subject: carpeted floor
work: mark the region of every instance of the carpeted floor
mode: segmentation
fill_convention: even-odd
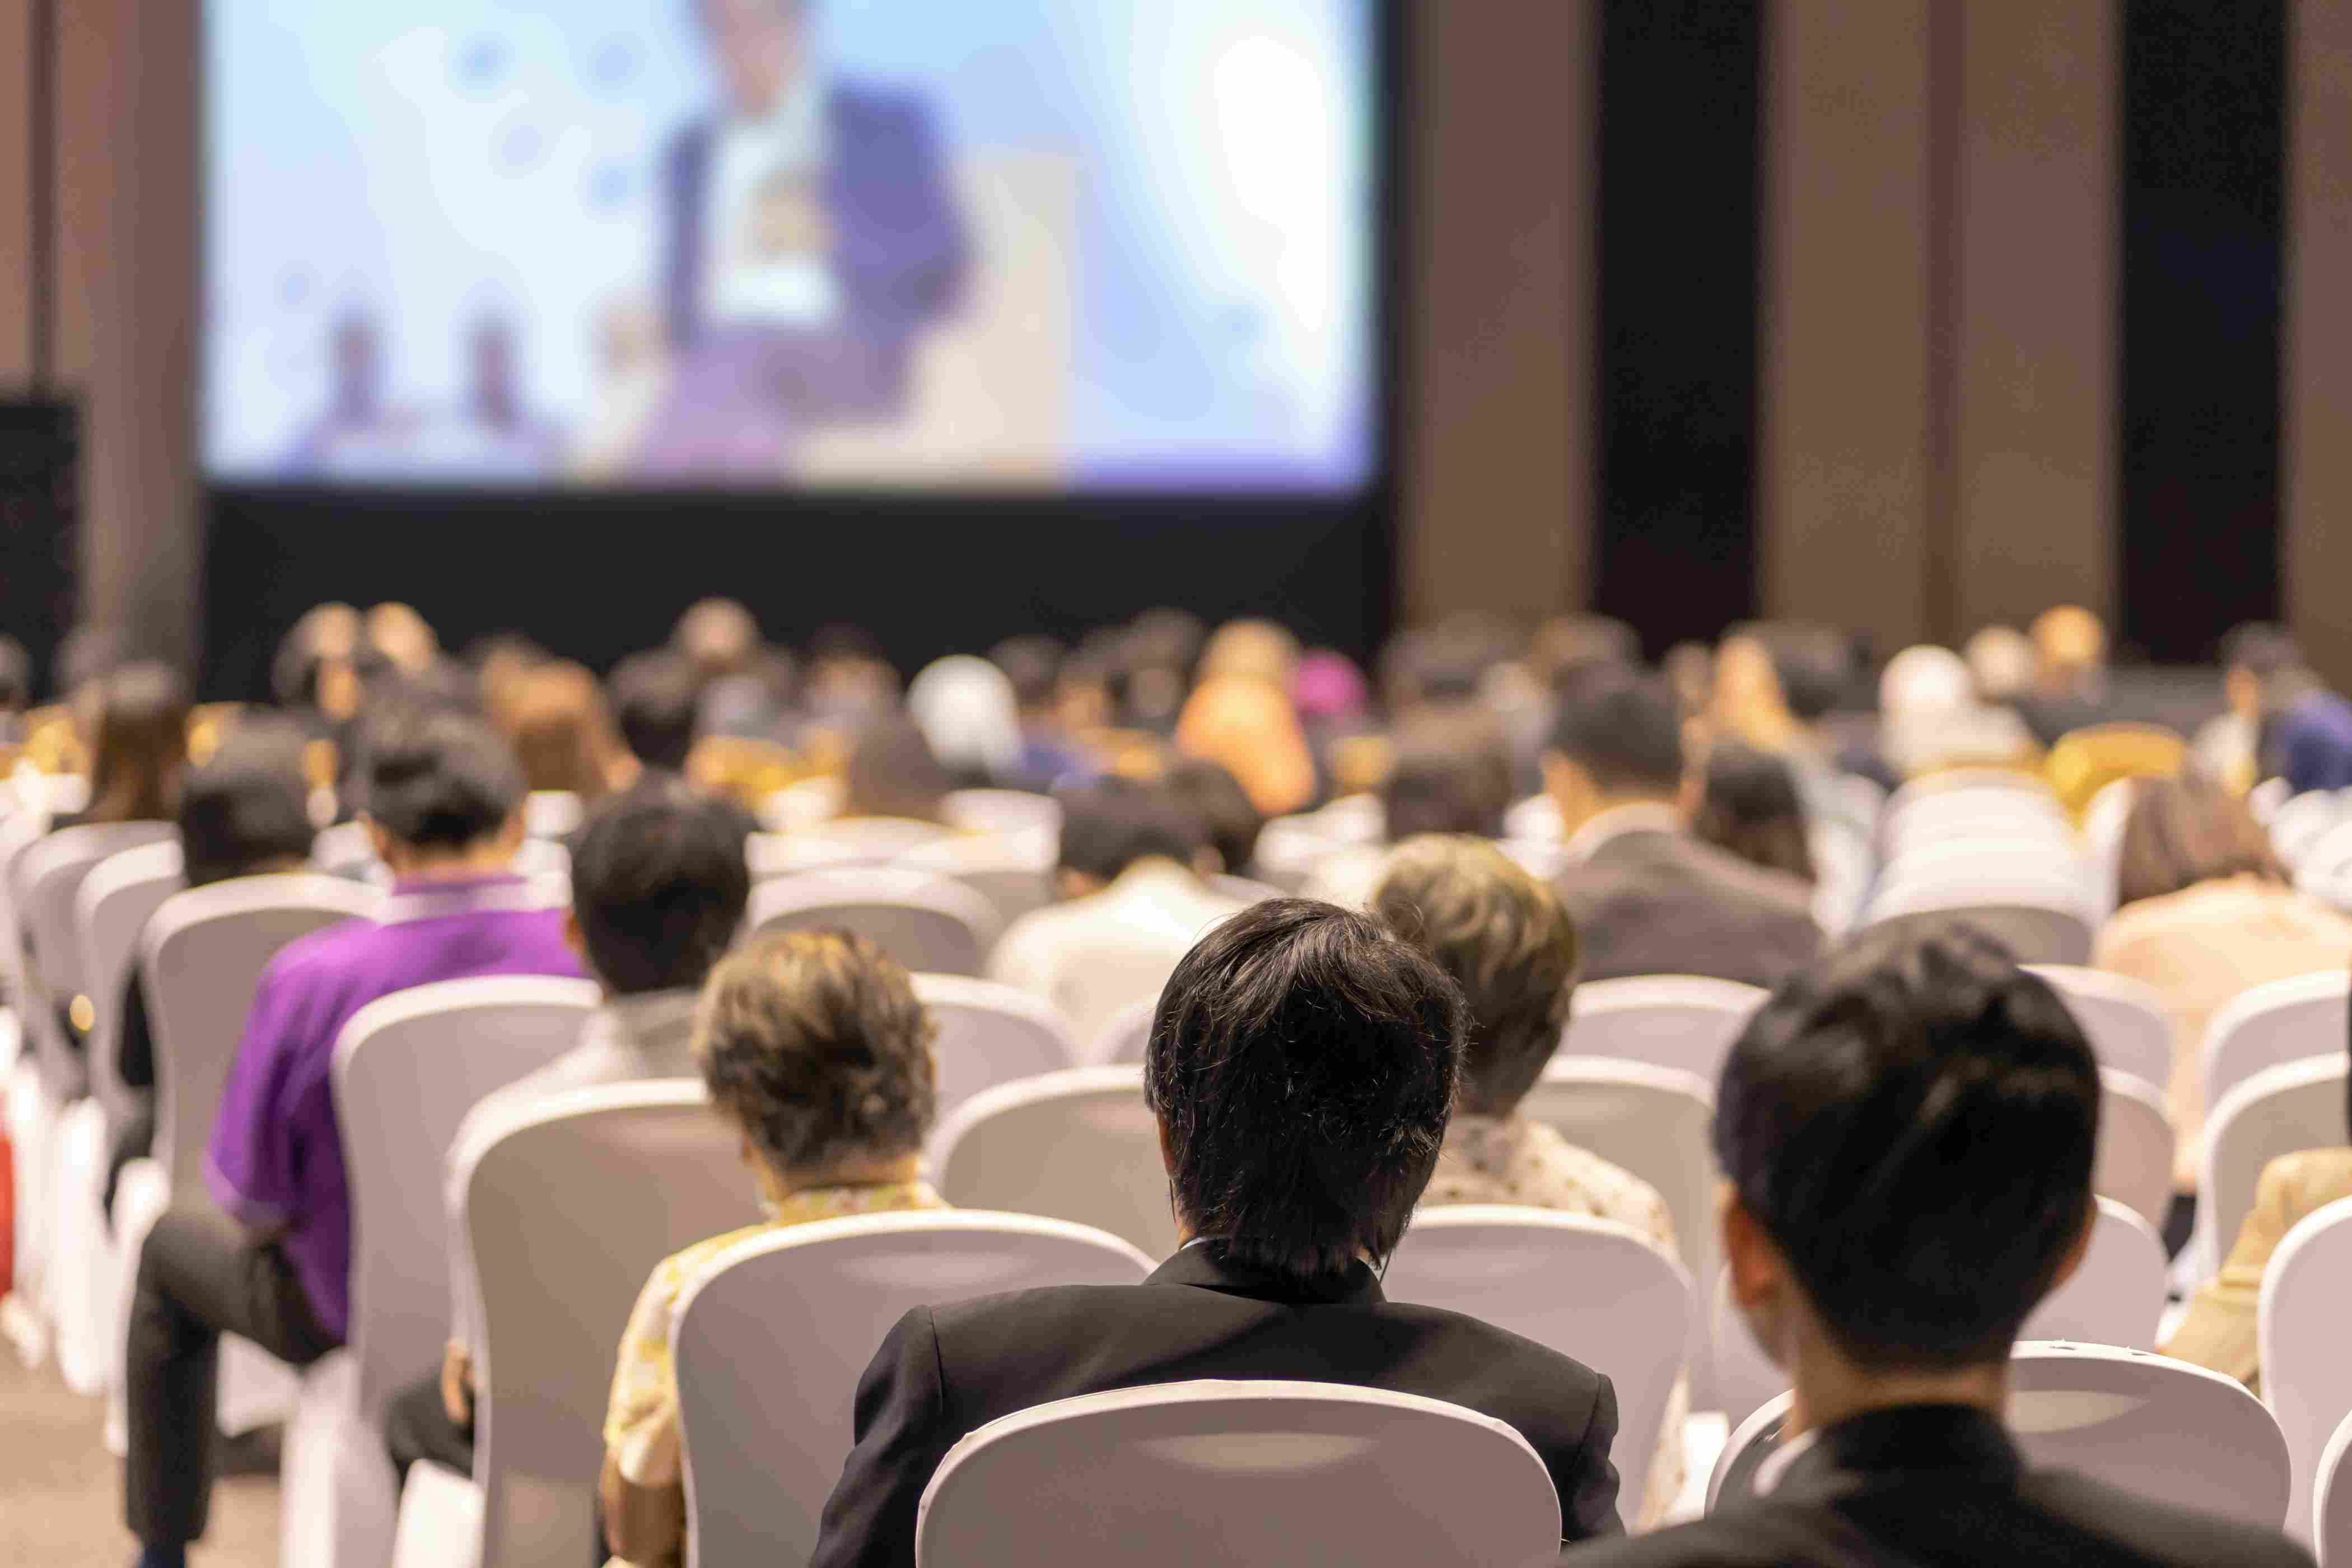
[[[121,1463],[102,1446],[103,1403],[68,1391],[52,1364],[28,1372],[5,1344],[0,1342],[0,1560],[13,1568],[109,1568],[133,1561],[134,1544],[121,1522]],[[278,1489],[274,1477],[225,1479],[215,1489],[207,1539],[190,1554],[194,1568],[274,1568],[278,1562]]]

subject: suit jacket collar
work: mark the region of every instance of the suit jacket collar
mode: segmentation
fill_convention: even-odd
[[[1187,1285],[1273,1303],[1298,1305],[1370,1305],[1385,1300],[1380,1280],[1368,1265],[1359,1261],[1339,1276],[1305,1281],[1259,1269],[1232,1260],[1222,1245],[1212,1239],[1181,1247],[1147,1279],[1148,1285]]]
[[[1952,1405],[1917,1405],[1865,1412],[1820,1431],[1815,1441],[1794,1459],[1771,1490],[1775,1496],[1792,1496],[1864,1482],[1880,1477],[1915,1476],[1925,1471],[1995,1482],[2014,1480],[2024,1469],[2017,1446],[1997,1419],[1976,1407]]]

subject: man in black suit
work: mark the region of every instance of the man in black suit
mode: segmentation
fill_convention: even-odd
[[[1661,973],[1699,974],[1769,987],[1817,957],[1822,938],[1811,912],[1811,888],[1796,878],[1754,865],[1689,835],[1683,800],[1686,770],[1679,712],[1671,692],[1655,678],[1615,671],[1594,676],[1562,693],[1545,769],[1548,788],[1568,832],[1569,868],[1559,877],[1559,890],[1586,943],[1585,980]]]
[[[1304,1379],[1374,1387],[1447,1400],[1508,1423],[1530,1443],[1551,1474],[1569,1540],[1616,1532],[1615,1398],[1609,1380],[1559,1353],[1457,1313],[1387,1302],[1379,1278],[1433,1170],[1454,1095],[1466,1012],[1459,991],[1434,964],[1365,916],[1309,900],[1269,900],[1220,924],[1185,957],[1161,994],[1146,1054],[1146,1091],[1158,1120],[1182,1247],[1141,1286],[1050,1289],[912,1310],[895,1326],[860,1383],[855,1406],[856,1444],[824,1510],[813,1568],[912,1563],[918,1504],[940,1459],[959,1438],[1003,1415],[1082,1394],[1196,1379]]]
[[[1722,1226],[1731,1296],[1758,1341],[1793,1380],[1794,1398],[1778,1450],[1751,1474],[1748,1496],[1696,1523],[1567,1556],[1575,1568],[1843,1568],[1862,1564],[1944,1565],[2308,1568],[2308,1558],[2276,1532],[2198,1515],[2075,1474],[2030,1468],[2003,1423],[2011,1346],[2028,1313],[2081,1262],[2095,1210],[2091,1184],[2101,1090],[2095,1058],[2059,997],[1986,937],[1953,927],[1939,936],[1873,932],[1777,993],[1734,1046],[1718,1092],[1714,1140],[1727,1185]]]

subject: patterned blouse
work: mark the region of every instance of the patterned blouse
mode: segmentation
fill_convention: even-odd
[[[669,1346],[671,1319],[676,1307],[715,1259],[734,1245],[798,1225],[867,1214],[947,1207],[927,1183],[909,1183],[811,1188],[772,1205],[769,1221],[698,1242],[657,1264],[633,1309],[622,1339],[604,1431],[606,1450],[616,1457],[622,1477],[635,1486],[649,1488],[676,1487],[681,1480],[677,1386]]]

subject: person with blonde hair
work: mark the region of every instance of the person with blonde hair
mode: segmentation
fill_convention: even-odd
[[[2045,749],[2068,733],[2108,721],[2113,716],[2105,689],[2108,642],[2105,626],[2095,614],[2079,605],[2059,605],[2043,612],[2030,627],[2035,666],[2032,690],[2017,698],[2012,706]]]
[[[1318,790],[1314,757],[1286,689],[1250,676],[1228,676],[1206,680],[1185,703],[1176,727],[1176,749],[1184,756],[1221,763],[1238,779],[1258,810],[1269,817],[1296,812],[1311,804]]]
[[[499,725],[510,740],[530,791],[570,793],[585,807],[628,785],[640,767],[625,745],[601,685],[584,667],[566,661],[543,664],[514,674],[500,690],[495,708]]]

